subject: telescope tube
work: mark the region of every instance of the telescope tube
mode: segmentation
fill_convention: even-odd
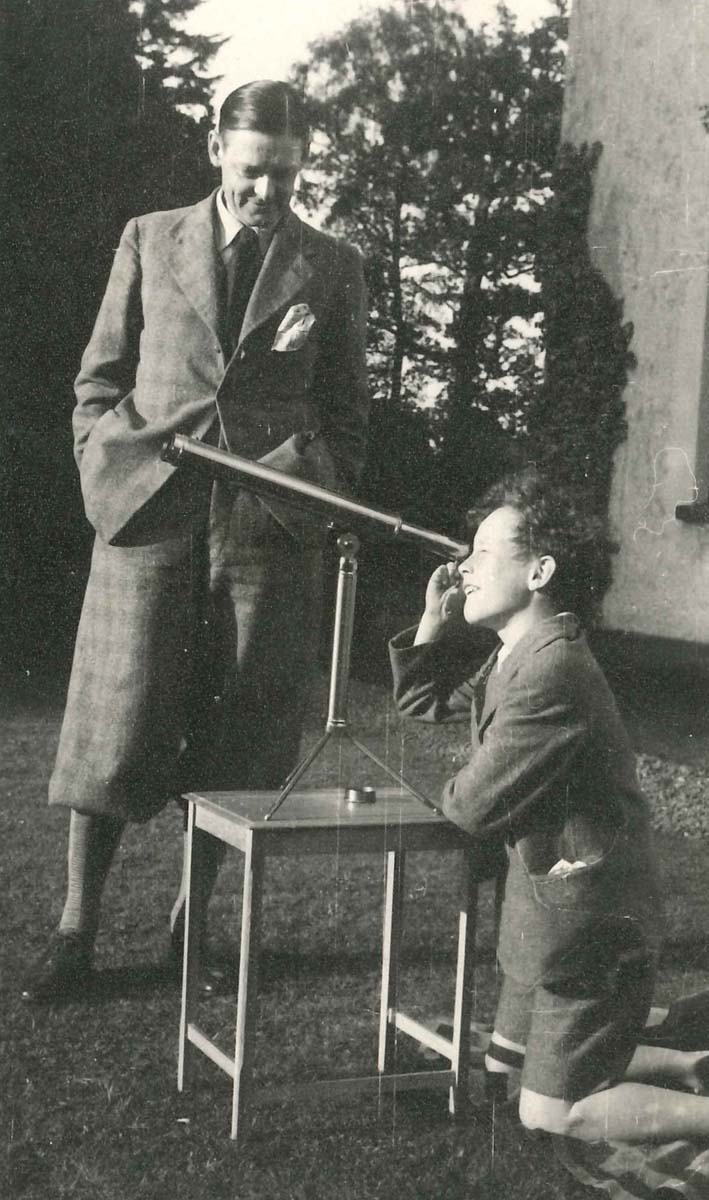
[[[185,460],[212,474],[243,486],[260,495],[273,497],[330,521],[339,518],[347,529],[366,530],[375,535],[418,544],[426,549],[449,559],[467,554],[468,546],[435,532],[406,523],[400,516],[362,504],[336,492],[235,454],[209,445],[185,435],[175,434],[163,449],[162,459],[176,466]]]

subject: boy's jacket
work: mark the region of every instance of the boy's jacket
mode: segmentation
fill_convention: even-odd
[[[573,615],[564,614],[545,621],[519,641],[497,671],[497,649],[475,676],[466,679],[471,641],[461,638],[413,647],[411,630],[391,642],[396,698],[402,711],[429,721],[448,721],[472,715],[472,747],[469,762],[443,786],[443,809],[448,817],[471,834],[481,856],[483,877],[494,851],[504,843],[509,862],[497,954],[503,970],[528,986],[566,987],[570,980],[598,980],[614,972],[621,960],[644,966],[657,949],[661,935],[661,907],[647,805],[637,784],[634,757],[609,688]],[[551,872],[562,859],[576,868],[568,873]]]

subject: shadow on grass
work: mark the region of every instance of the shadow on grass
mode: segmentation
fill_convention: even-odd
[[[277,985],[283,979],[323,979],[334,975],[351,974],[355,980],[372,971],[373,964],[370,952],[346,951],[313,955],[306,955],[285,950],[263,950],[259,958],[258,978],[261,992]],[[180,972],[171,962],[165,961],[157,963],[141,963],[126,967],[109,967],[95,971],[87,1001],[95,1005],[109,1003],[117,999],[131,999],[154,996],[163,993],[179,993],[181,984]],[[454,965],[454,957],[447,949],[431,950],[430,946],[421,946],[401,955],[402,966]],[[211,958],[224,974],[224,986],[220,994],[237,994],[239,963],[238,955],[223,949]],[[478,965],[490,965],[496,960],[493,946],[478,947],[476,958]],[[55,1002],[57,1006],[75,1003],[75,999]]]
[[[673,968],[687,970],[706,970],[709,965],[709,934],[690,937],[678,937],[666,940],[663,944],[660,961],[660,968],[669,969]]]
[[[152,998],[161,994],[179,994],[180,982],[174,967],[167,963],[145,963],[123,968],[119,967],[95,970],[89,988],[79,996],[69,995],[53,999],[50,1004],[32,1004],[26,1002],[28,1010],[44,1008],[61,1009],[79,1005],[97,1006],[111,1003],[119,999]]]
[[[281,977],[319,978],[348,972],[359,979],[365,972],[372,972],[374,964],[370,951],[341,951],[310,956],[283,949],[263,952],[259,961],[259,978],[262,985],[276,983]],[[427,967],[431,965],[447,965],[453,968],[456,958],[447,947],[433,948],[429,944],[402,951],[400,958],[401,967]],[[476,961],[478,965],[490,964],[495,961],[495,949],[491,946],[477,948]]]
[[[97,1002],[109,1002],[118,998],[134,998],[179,990],[179,977],[174,967],[168,961],[159,963],[138,963],[126,968],[105,968],[96,972],[93,988],[93,994]]]
[[[21,1007],[29,1012],[53,1009],[64,1009],[77,1006],[109,1004],[118,999],[153,998],[162,994],[179,994],[180,982],[174,967],[166,963],[157,964],[145,963],[123,968],[119,967],[95,970],[88,988],[79,994],[71,993],[64,996],[57,996],[48,1002],[21,1001]],[[17,979],[8,972],[0,989],[0,996],[5,996],[9,1002],[19,1001],[20,989]]]

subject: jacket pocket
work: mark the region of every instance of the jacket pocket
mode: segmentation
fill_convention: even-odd
[[[565,875],[529,874],[518,854],[510,864],[501,931],[499,955],[504,969],[529,985],[542,985],[555,990],[574,989],[592,992],[601,987],[623,954],[650,948],[654,941],[652,926],[658,927],[658,911],[653,865],[626,833],[620,831],[611,847],[601,858]]]
[[[575,909],[603,903],[610,868],[619,850],[618,844],[622,835],[617,835],[610,847],[603,853],[580,865],[569,864],[569,869],[557,873],[543,872],[529,872],[528,877],[537,903],[545,907],[565,909]]]

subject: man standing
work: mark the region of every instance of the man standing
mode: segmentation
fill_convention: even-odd
[[[90,979],[102,888],[125,822],[144,822],[189,788],[278,787],[296,759],[304,707],[319,639],[322,568],[321,534],[286,508],[221,482],[213,485],[162,462],[161,447],[175,431],[203,439],[326,487],[351,488],[363,465],[368,407],[365,376],[365,291],[360,257],[353,248],[302,223],[289,208],[295,181],[309,145],[307,123],[301,97],[286,83],[257,80],[232,92],[221,107],[218,129],[209,134],[209,160],[221,171],[221,187],[198,205],[132,219],[121,238],[101,308],[76,381],[75,446],[86,512],[97,533],[54,774],[50,783],[50,803],[70,807],[68,891],[59,929],[22,991],[25,999],[40,1002],[83,992]],[[172,911],[173,942],[178,950],[184,899],[181,892]]]

